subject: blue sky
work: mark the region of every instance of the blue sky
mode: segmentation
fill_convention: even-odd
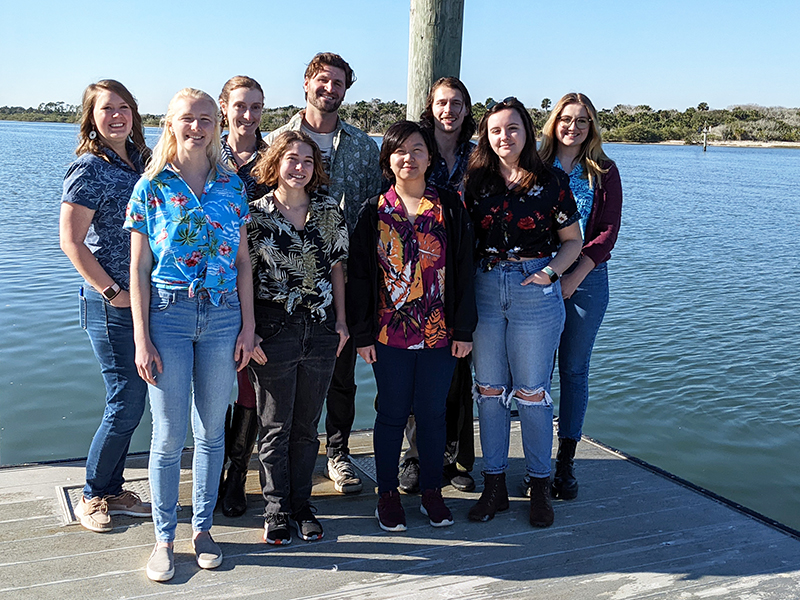
[[[351,63],[358,78],[345,101],[376,98],[405,102],[408,58],[409,0],[349,0],[255,1],[226,7],[226,2],[151,0],[93,2],[88,0],[27,2],[3,1],[4,24],[0,44],[0,105],[34,106],[51,100],[77,104],[85,85],[104,76],[121,80],[137,96],[142,112],[163,113],[173,93],[184,86],[200,87],[216,97],[225,80],[236,73],[254,76],[265,89],[267,106],[302,104],[302,74],[309,59],[318,51],[335,51]],[[515,95],[528,105],[539,106],[544,96],[555,100],[568,91],[584,91],[599,108],[623,104],[647,104],[655,108],[684,108],[705,101],[714,109],[747,102],[769,106],[800,107],[800,49],[797,26],[800,21],[800,2],[783,0],[756,2],[705,0],[621,0],[560,2],[533,0],[466,0],[461,75],[475,100]]]

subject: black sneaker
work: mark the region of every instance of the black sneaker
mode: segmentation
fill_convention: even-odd
[[[444,467],[443,473],[444,477],[448,480],[455,489],[464,492],[470,492],[475,490],[475,481],[469,472],[460,470],[456,464],[449,464]]]
[[[304,507],[292,515],[291,518],[295,525],[299,536],[306,541],[313,541],[321,539],[324,535],[322,526],[315,516],[316,508],[309,504]]]
[[[400,465],[398,479],[400,490],[407,494],[415,494],[419,492],[419,462],[417,458],[408,458]]]
[[[264,526],[265,530],[263,538],[266,543],[274,545],[288,545],[291,541],[291,535],[289,527],[289,514],[284,512],[266,514]]]

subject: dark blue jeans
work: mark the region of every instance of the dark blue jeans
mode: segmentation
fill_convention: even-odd
[[[594,342],[609,303],[609,289],[606,263],[600,263],[588,274],[571,297],[564,301],[566,317],[558,351],[558,362],[560,386],[558,437],[580,440],[582,433],[582,427],[588,403],[588,381],[590,360]]]
[[[258,447],[262,493],[265,500],[265,514],[298,511],[308,503],[311,495],[313,472],[319,447],[317,428],[333,371],[339,337],[334,328],[335,321],[332,315],[324,322],[316,322],[309,311],[299,311],[291,316],[282,309],[255,304],[256,333],[263,338],[261,345],[268,359],[264,366],[251,361],[248,368],[256,395],[259,426]]]
[[[102,421],[93,438],[88,454],[86,466],[86,483],[83,493],[87,500],[97,496],[116,495],[122,491],[125,462],[131,438],[142,417],[145,407],[147,391],[147,384],[139,377],[135,363],[135,351],[132,320],[130,308],[117,308],[108,303],[102,295],[86,283],[79,292],[80,324],[89,336],[95,355],[99,361],[106,389],[106,405]]]
[[[373,366],[378,394],[376,405],[377,414],[374,429],[373,439],[379,494],[398,488],[398,466],[404,431],[409,416],[413,410],[416,422],[416,436],[420,465],[420,486],[423,490],[440,488],[442,479],[442,460],[446,443],[446,400],[456,362],[450,347],[434,349],[410,350],[393,348],[376,342],[377,359]]]

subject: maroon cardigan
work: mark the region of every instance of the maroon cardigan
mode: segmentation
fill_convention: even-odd
[[[584,245],[581,254],[588,257],[597,265],[608,260],[617,238],[621,221],[622,199],[622,190],[619,172],[615,164],[611,162],[603,165],[604,168],[608,167],[608,171],[602,175],[601,186],[595,187],[592,209],[586,226]]]

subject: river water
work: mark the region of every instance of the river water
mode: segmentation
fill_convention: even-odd
[[[596,344],[591,373],[591,396],[584,433],[800,530],[800,484],[800,290],[798,284],[800,254],[795,243],[799,222],[800,150],[716,148],[622,145],[606,147],[621,171],[625,197],[622,232],[610,264],[611,303]],[[86,335],[78,326],[77,294],[80,278],[58,247],[58,216],[63,174],[74,155],[77,129],[75,125],[0,122],[0,465],[84,456],[103,409],[103,384]],[[359,360],[359,391],[356,428],[372,426],[374,387],[369,369]],[[147,450],[151,431],[147,414],[133,439],[132,451]],[[152,146],[158,132],[151,128],[147,136]]]

